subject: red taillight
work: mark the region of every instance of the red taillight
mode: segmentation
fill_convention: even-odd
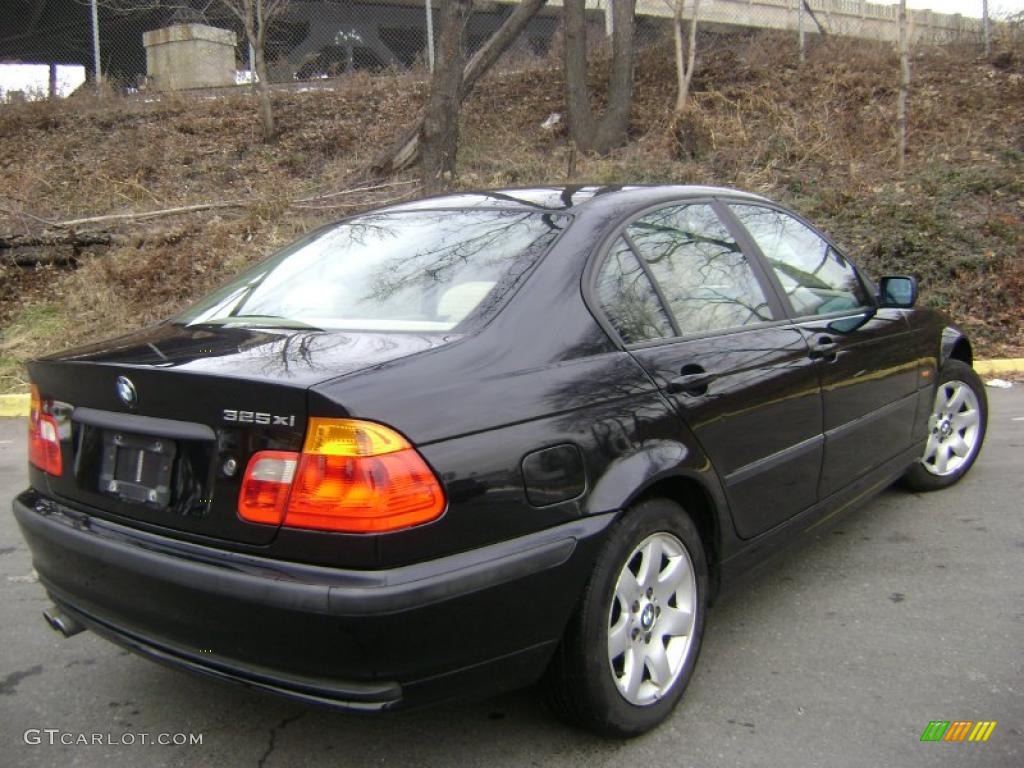
[[[401,435],[382,425],[354,420],[312,418],[302,453],[267,451],[257,453],[249,461],[239,499],[239,514],[244,520],[303,528],[353,533],[370,533],[392,531],[429,522],[441,516],[446,505],[444,493],[436,477],[419,454]]]
[[[440,516],[445,505],[443,492],[433,474],[413,448],[374,457],[347,457],[304,454],[301,459],[284,520],[286,526],[354,532],[379,532],[395,530],[428,522]]]
[[[62,462],[59,427],[55,418],[49,411],[52,406],[52,401],[44,401],[41,397],[37,386],[33,384],[31,390],[29,427],[29,460],[31,464],[51,475],[58,476],[62,475]]]
[[[277,525],[281,523],[297,461],[298,455],[292,452],[274,451],[261,451],[252,456],[246,470],[238,503],[239,515],[247,521]]]

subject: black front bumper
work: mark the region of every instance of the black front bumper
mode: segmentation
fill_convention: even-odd
[[[380,571],[358,571],[301,565],[194,544],[143,532],[65,507],[30,490],[14,499],[14,513],[30,548],[41,581],[57,605],[90,629],[134,651],[173,666],[303,700],[351,710],[378,710],[509,689],[531,683],[542,673],[579,596],[612,515],[585,518],[530,535],[432,561]]]

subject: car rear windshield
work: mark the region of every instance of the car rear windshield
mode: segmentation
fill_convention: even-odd
[[[349,219],[298,242],[247,271],[173,320],[182,325],[212,324],[236,326],[314,328],[328,330],[411,331],[449,331],[471,316],[477,317],[500,305],[502,298],[547,249],[568,222],[567,217],[520,210],[437,210],[371,214]]]

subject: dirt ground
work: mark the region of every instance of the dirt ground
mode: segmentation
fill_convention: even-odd
[[[465,107],[456,189],[573,182],[620,183],[655,182],[709,183],[758,191],[802,211],[834,237],[870,273],[915,273],[923,285],[923,301],[949,311],[973,336],[986,356],[1019,356],[1024,348],[1024,134],[1024,69],[1020,52],[1007,49],[985,60],[969,49],[923,48],[914,55],[908,164],[902,178],[895,172],[895,110],[898,64],[890,47],[834,40],[819,45],[801,66],[790,40],[766,32],[742,37],[702,36],[691,110],[679,120],[672,117],[675,87],[671,46],[644,48],[638,60],[630,144],[606,157],[578,156],[572,178],[564,120],[552,131],[540,126],[551,113],[564,113],[564,84],[555,59],[487,77]],[[412,121],[426,93],[423,79],[407,74],[358,74],[323,83],[316,89],[291,88],[274,93],[274,106],[283,132],[273,145],[260,142],[255,100],[245,89],[220,94],[107,96],[0,106],[0,391],[24,389],[21,362],[37,354],[159,320],[312,226],[379,203],[417,195],[413,175],[368,189],[367,165]],[[175,216],[88,222],[72,228],[79,243],[52,243],[53,221],[225,202],[238,203]],[[602,100],[599,79],[607,65],[595,63],[595,102]],[[42,240],[33,247],[3,248],[18,238]]]

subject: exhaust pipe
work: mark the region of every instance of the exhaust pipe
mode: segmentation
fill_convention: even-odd
[[[84,626],[74,619],[60,612],[59,609],[43,610],[43,617],[52,629],[61,633],[65,638],[69,638],[85,630]]]

